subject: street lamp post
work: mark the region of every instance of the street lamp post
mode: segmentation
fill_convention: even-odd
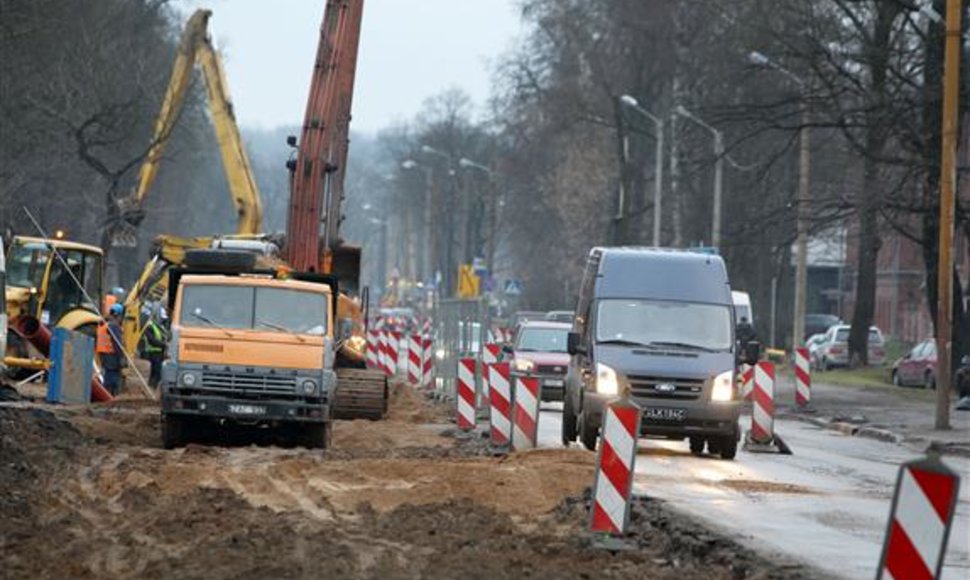
[[[420,164],[413,160],[409,159],[402,162],[401,167],[406,170],[420,169],[424,173],[425,183],[424,201],[423,256],[422,280],[426,282],[430,281],[433,276],[432,255],[432,205],[433,183],[433,172],[431,168]]]
[[[705,122],[682,106],[678,105],[675,109],[675,113],[692,121],[713,134],[715,161],[714,194],[712,214],[712,221],[711,240],[713,248],[719,248],[721,239],[721,226],[723,174],[724,151],[723,132]]]
[[[654,115],[639,105],[638,101],[630,95],[621,95],[620,102],[631,108],[650,120],[656,125],[655,179],[652,246],[660,247],[662,206],[663,162],[664,138],[664,123],[663,119]]]
[[[466,158],[459,159],[459,166],[468,169],[474,169],[482,172],[487,175],[491,191],[489,206],[489,222],[488,226],[489,232],[486,250],[486,267],[491,276],[494,272],[494,261],[496,248],[497,228],[497,213],[499,202],[496,189],[495,172],[485,165],[478,163]]]
[[[454,220],[450,214],[445,221],[446,239],[444,250],[443,281],[445,291],[439,294],[443,296],[450,295],[454,290],[455,268],[453,268],[453,258]],[[454,180],[455,172],[451,155],[428,145],[421,145],[421,153],[438,157],[445,161],[449,178],[449,189],[448,194],[449,202],[453,200],[454,194]],[[446,212],[451,210],[451,202],[446,206]]]
[[[810,113],[808,105],[808,85],[804,80],[760,52],[751,52],[748,57],[750,62],[756,65],[770,68],[786,76],[796,84],[801,92],[800,106],[799,157],[799,169],[798,190],[796,202],[796,218],[797,222],[795,287],[794,292],[794,315],[792,341],[792,348],[799,347],[804,339],[804,323],[807,307],[807,245],[809,210],[811,203],[810,178]]]

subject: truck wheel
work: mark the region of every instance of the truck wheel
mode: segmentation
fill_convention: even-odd
[[[183,446],[188,442],[189,426],[187,419],[176,415],[171,415],[165,414],[162,419],[162,440],[164,449],[172,449]]]
[[[583,445],[590,451],[595,451],[599,434],[599,428],[590,425],[589,421],[584,420],[582,423],[580,435],[580,439]]]
[[[704,449],[706,441],[705,438],[697,436],[689,437],[689,443],[690,451],[693,455],[698,456],[703,454]]]
[[[563,445],[567,447],[576,440],[577,434],[577,419],[572,402],[572,397],[567,393],[564,398],[561,429],[561,440]]]
[[[302,435],[299,442],[308,449],[325,449],[330,447],[332,436],[332,423],[328,422],[321,424],[310,424],[302,428]]]

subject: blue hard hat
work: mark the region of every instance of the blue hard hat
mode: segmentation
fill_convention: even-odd
[[[122,305],[117,303],[113,304],[110,308],[110,313],[113,315],[119,315],[119,316],[123,313],[124,309]]]

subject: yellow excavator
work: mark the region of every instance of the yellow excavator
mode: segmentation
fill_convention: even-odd
[[[210,39],[207,29],[211,11],[199,9],[189,18],[181,36],[172,73],[155,126],[150,150],[140,170],[138,183],[132,194],[118,201],[120,220],[112,236],[113,245],[123,246],[134,245],[136,230],[145,217],[145,202],[157,176],[165,148],[179,119],[192,79],[194,68],[198,64],[205,82],[209,108],[232,200],[238,217],[236,234],[220,238],[256,243],[262,242],[262,203],[236,121],[225,75],[221,60]],[[156,302],[163,299],[167,290],[167,271],[170,266],[184,264],[186,250],[212,248],[215,237],[181,237],[164,235],[156,238],[152,257],[125,299],[124,342],[129,353],[135,352],[143,332],[142,306],[147,302]]]

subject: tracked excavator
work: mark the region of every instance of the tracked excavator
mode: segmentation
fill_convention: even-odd
[[[184,29],[170,81],[156,125],[151,148],[140,172],[138,185],[131,195],[119,203],[120,226],[114,237],[120,246],[132,243],[137,228],[145,218],[145,201],[158,172],[162,154],[178,119],[190,84],[194,66],[198,64],[205,82],[210,110],[231,195],[238,216],[237,231],[232,235],[187,238],[163,235],[156,239],[153,255],[125,300],[124,340],[127,351],[134,353],[144,331],[143,305],[150,302],[163,302],[174,295],[175,288],[169,289],[172,269],[214,268],[218,271],[255,269],[261,272],[278,272],[281,279],[303,272],[339,276],[341,291],[336,299],[337,355],[333,362],[338,374],[337,400],[333,407],[336,418],[355,419],[379,419],[385,415],[387,406],[387,384],[383,375],[364,370],[365,338],[364,317],[361,305],[359,283],[359,250],[347,252],[340,269],[318,268],[302,260],[284,260],[277,253],[280,239],[262,233],[262,202],[236,122],[221,60],[207,33],[207,24],[212,11],[198,10],[189,19]],[[333,11],[328,4],[324,29]],[[356,19],[359,36],[360,12],[358,8]],[[328,41],[340,41],[327,34]]]
[[[287,142],[296,149],[296,157],[288,162],[291,190],[284,255],[288,265],[298,271],[315,272],[336,277],[341,287],[337,314],[343,327],[343,339],[336,366],[338,380],[335,407],[336,418],[378,418],[386,412],[388,395],[387,380],[383,373],[366,369],[365,363],[366,345],[365,334],[367,294],[360,286],[361,249],[345,243],[340,236],[352,103],[364,0],[328,0],[325,10],[300,140],[292,136]]]

